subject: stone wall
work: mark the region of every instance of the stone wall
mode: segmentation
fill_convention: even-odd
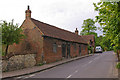
[[[36,62],[35,58],[36,56],[36,54],[28,54],[24,55],[16,55],[11,57],[7,60],[2,60],[2,69],[3,73],[5,71],[10,71],[17,70],[21,69],[35,66]]]

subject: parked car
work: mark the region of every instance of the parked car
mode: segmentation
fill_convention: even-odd
[[[96,46],[95,51],[97,53],[102,53],[103,51],[101,47],[102,46]]]

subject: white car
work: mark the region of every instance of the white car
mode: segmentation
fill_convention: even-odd
[[[101,47],[101,46],[96,46],[95,52],[103,53],[101,52],[103,51]]]

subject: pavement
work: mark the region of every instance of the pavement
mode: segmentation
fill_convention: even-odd
[[[92,56],[92,54],[90,55],[80,56],[78,57],[66,59],[56,62],[48,64],[45,64],[41,66],[35,66],[30,68],[26,68],[18,70],[7,72],[3,72],[2,75],[2,79],[5,79],[15,77],[23,76],[28,75],[39,72],[52,68],[62,64],[70,62],[76,60],[80,59],[85,57]]]

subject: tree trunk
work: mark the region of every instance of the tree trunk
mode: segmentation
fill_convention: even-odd
[[[119,54],[119,50],[117,50],[117,55],[118,61],[120,61]]]
[[[5,57],[7,55],[8,51],[8,49],[9,45],[7,44],[5,52]]]

